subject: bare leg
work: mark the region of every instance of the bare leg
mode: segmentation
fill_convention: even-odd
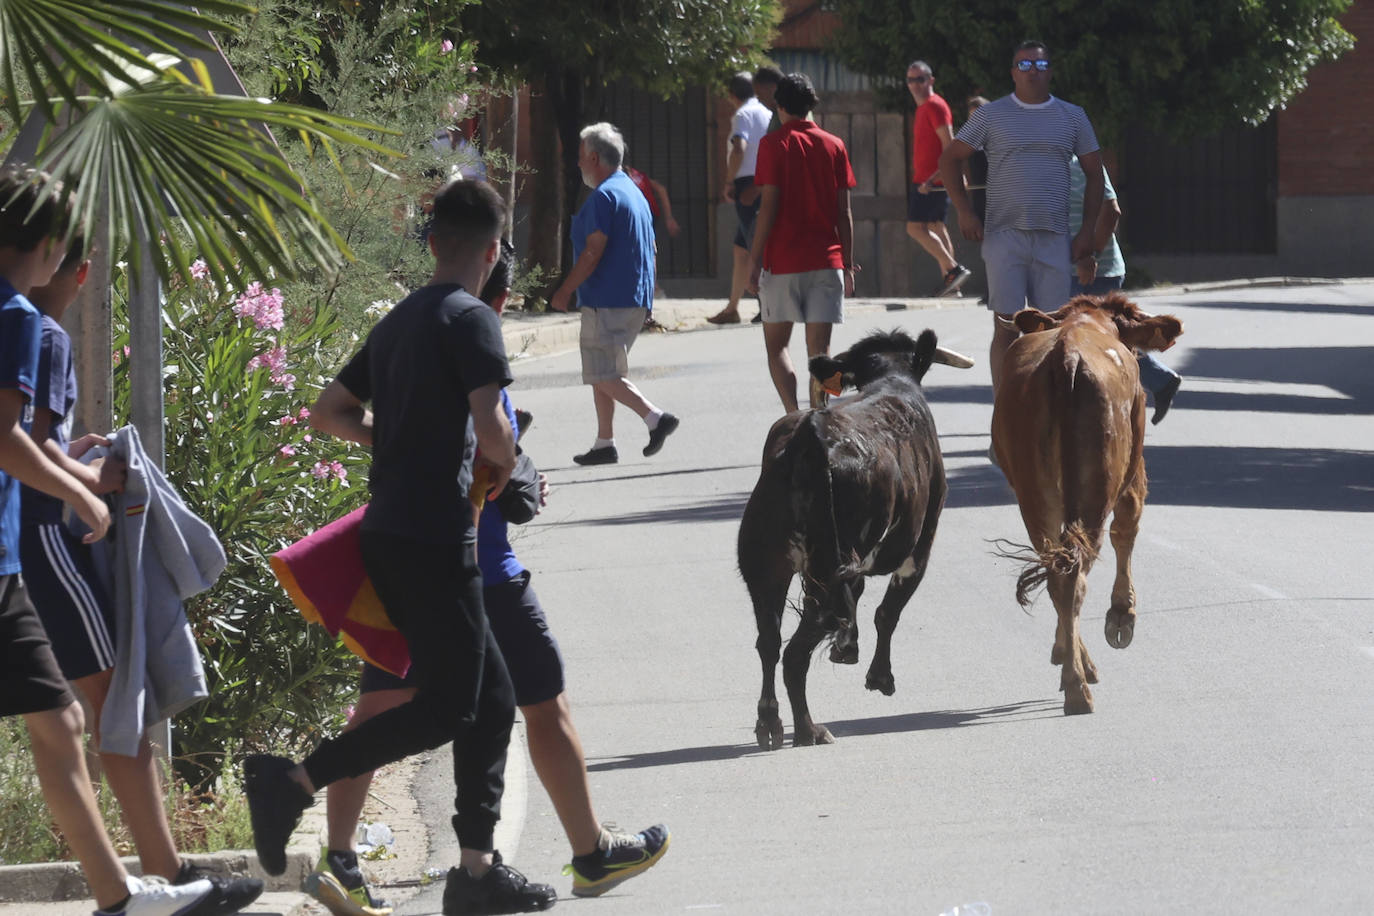
[[[922,222],[918,223],[908,222],[906,226],[907,234],[938,262],[942,275],[945,274],[955,266],[956,262],[953,256],[953,249],[944,223]]]
[[[572,722],[566,694],[561,692],[557,697],[542,703],[520,707],[527,725],[527,742],[532,764],[558,815],[575,856],[590,854],[597,849],[601,831],[591,800],[585,761],[580,739]]]
[[[655,409],[653,404],[647,400],[632,382],[624,378],[592,383],[598,428],[598,437],[604,439],[613,438],[613,422],[615,406],[617,402],[628,407],[642,419]]]
[[[792,331],[792,322],[765,322],[763,328],[764,339],[769,369],[776,389],[787,413],[795,412],[798,408],[796,375],[788,348]]]
[[[80,706],[74,702],[64,708],[28,714],[23,717],[30,736],[35,765],[44,797],[58,825],[72,847],[94,896],[98,908],[112,907],[128,896],[127,875],[108,838],[98,810],[85,761],[82,738],[84,723]]]
[[[816,356],[829,354],[833,324],[826,322],[805,324],[805,333],[808,357],[809,400],[811,408],[818,409],[825,406],[827,397],[818,380],[810,376],[809,360]]]
[[[373,776],[371,772],[356,777],[340,780],[328,786],[326,806],[328,849],[345,851],[355,849],[356,829]],[[344,730],[350,731],[374,716],[407,702],[414,696],[414,689],[391,689],[362,693]]]
[[[1011,345],[1020,335],[1014,326],[1005,326],[997,320],[998,316],[994,313],[994,334],[991,342],[989,354],[989,365],[992,377],[992,385],[994,396],[997,391],[1000,383],[1002,372],[1002,363],[1006,353]]]
[[[740,301],[746,289],[748,278],[748,250],[732,244],[733,258],[732,277],[730,297],[726,307],[707,320],[713,323],[734,323],[738,318]]]

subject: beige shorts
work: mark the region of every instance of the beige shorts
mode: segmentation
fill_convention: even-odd
[[[1000,229],[986,235],[981,249],[988,283],[988,307],[997,314],[1010,316],[1028,304],[1046,312],[1052,312],[1067,302],[1070,294],[1072,267],[1070,261],[1071,238],[1067,235],[1053,232],[1012,229]]]
[[[794,273],[775,274],[765,271],[760,274],[759,297],[762,320],[766,323],[788,322],[795,323],[843,323],[844,274],[838,267]]]
[[[582,307],[581,311],[580,347],[582,359],[582,378],[585,385],[628,377],[628,353],[642,328],[648,313],[646,308],[594,308]]]

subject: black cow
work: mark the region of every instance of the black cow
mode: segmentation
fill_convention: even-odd
[[[833,389],[836,375],[860,394],[822,409],[797,411],[775,422],[766,440],[760,476],[743,514],[738,541],[739,566],[754,604],[763,677],[756,732],[760,747],[778,749],[784,736],[774,686],[781,645],[781,619],[794,573],[804,581],[801,619],[783,657],[783,675],[794,717],[794,746],[834,743],[829,730],[812,722],[804,692],[811,653],[827,635],[832,636],[831,661],[854,665],[858,660],[856,609],[865,576],[893,576],[875,615],[877,644],[865,685],[890,696],[895,690],[890,659],[890,640],[901,613],[924,576],[947,486],[935,425],[919,384],[933,361],[966,368],[972,361],[937,346],[936,334],[926,329],[916,341],[903,331],[871,334],[842,355],[811,359],[810,373]]]

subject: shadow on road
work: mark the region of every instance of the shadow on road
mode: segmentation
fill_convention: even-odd
[[[736,521],[741,519],[749,494],[745,493],[735,493],[714,497],[689,504],[663,507],[656,509],[604,517],[579,519],[566,521],[563,526],[594,525],[621,525],[723,521]]]
[[[1374,452],[1328,449],[1225,447],[1216,446],[1147,446],[1145,456],[1149,485],[1148,505],[1161,505],[1366,512],[1374,511]],[[1015,497],[1000,471],[988,464],[949,470],[946,509],[1015,505]]]
[[[583,477],[572,479],[560,478],[557,482],[558,488],[602,482],[671,477],[695,474],[710,474],[735,470],[758,470],[759,464],[755,462],[742,465],[724,466],[705,468],[683,468],[665,471],[658,471],[635,474],[611,474],[607,476]],[[544,472],[587,471],[582,467],[574,464],[560,467],[540,467]]]
[[[997,723],[1062,717],[1062,701],[1058,698],[1027,701],[969,710],[947,710],[838,721],[824,723],[836,738],[899,733]],[[609,758],[590,758],[586,770],[593,772],[729,760],[770,752],[761,750],[755,742],[744,744],[722,745],[677,749]],[[784,748],[791,750],[792,732],[788,731]]]
[[[1204,348],[1190,350],[1185,364],[1176,368],[1186,377],[1175,403],[1175,408],[1192,409],[1235,410],[1330,414],[1374,414],[1374,378],[1367,370],[1374,358],[1374,347],[1298,347],[1293,348],[1232,349]],[[1187,378],[1254,381],[1261,383],[1305,384],[1323,386],[1346,395],[1347,399],[1266,393],[1261,387],[1253,393],[1189,392]]]
[[[1275,302],[1225,301],[1190,301],[1182,305],[1187,309],[1212,309],[1246,311],[1272,311],[1293,312],[1309,314],[1343,314],[1369,316],[1374,314],[1374,305],[1350,303]],[[1153,313],[1155,309],[1147,309]],[[1161,311],[1168,312],[1168,308]]]

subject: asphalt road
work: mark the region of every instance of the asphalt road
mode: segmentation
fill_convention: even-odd
[[[1134,562],[1140,616],[1132,646],[1111,650],[1101,635],[1112,575],[1109,552],[1091,575],[1083,631],[1101,674],[1094,715],[1064,718],[1050,655],[1055,612],[1043,595],[1027,614],[1014,601],[1015,564],[992,555],[991,538],[1025,539],[1010,490],[986,458],[991,405],[986,364],[989,313],[976,307],[856,314],[835,333],[837,351],[875,327],[934,328],[943,343],[980,360],[972,371],[935,366],[926,378],[952,485],[927,575],[894,636],[895,697],[862,689],[874,633],[865,619],[857,668],[814,659],[809,690],[813,714],[836,734],[835,746],[793,749],[774,752],[759,751],[752,736],[759,683],[752,611],[735,567],[735,537],[768,427],[781,411],[767,375],[758,326],[641,337],[631,357],[634,377],[650,399],[683,419],[659,456],[643,459],[644,426],[628,412],[617,415],[621,465],[583,470],[569,459],[592,444],[595,418],[575,353],[516,363],[515,402],[536,416],[525,445],[555,485],[550,507],[515,539],[564,651],[575,720],[585,745],[599,815],[631,829],[666,820],[674,845],[658,867],[595,902],[561,899],[558,911],[593,913],[944,913],[974,903],[986,914],[1374,912],[1374,793],[1371,789],[1374,675],[1374,372],[1374,284],[1200,292],[1141,300],[1146,309],[1182,317],[1186,334],[1164,358],[1186,377],[1170,416],[1146,434],[1150,491]],[[567,841],[532,772],[525,801],[508,815],[503,852],[525,874],[569,892]],[[427,894],[397,912],[438,912],[437,895]],[[883,589],[874,582],[860,608],[868,619]]]

